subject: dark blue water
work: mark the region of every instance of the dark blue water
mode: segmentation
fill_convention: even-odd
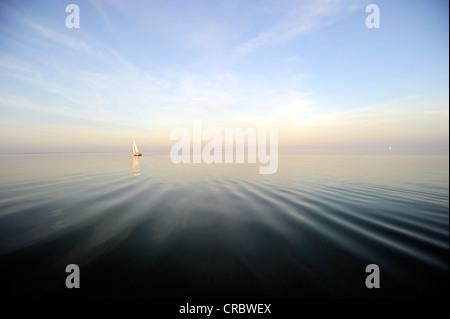
[[[374,155],[285,155],[280,157],[278,173],[271,175],[259,175],[256,164],[174,165],[165,154],[151,154],[138,159],[124,154],[21,154],[0,155],[0,270],[3,289],[12,297],[65,297],[73,293],[65,285],[65,265],[77,264],[81,271],[81,287],[76,294],[83,297],[207,298],[226,297],[296,298],[323,297],[327,298],[368,297],[437,297],[448,294],[448,237],[449,200],[448,155],[412,155],[391,153]],[[376,263],[381,269],[381,289],[366,289],[365,266]]]

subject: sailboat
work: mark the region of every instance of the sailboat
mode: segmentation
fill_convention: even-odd
[[[142,153],[139,152],[138,148],[134,139],[134,137],[132,137],[133,145],[132,144],[133,148],[133,152],[134,156],[142,156]]]

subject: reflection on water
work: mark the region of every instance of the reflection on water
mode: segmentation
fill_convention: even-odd
[[[134,172],[133,176],[139,176],[140,174],[140,157],[138,156],[133,156],[133,161],[132,166],[133,174]]]
[[[132,158],[127,154],[66,154],[0,155],[0,270],[5,289],[18,296],[65,296],[65,265],[72,263],[80,265],[83,278],[83,295],[88,296],[128,297],[355,297],[438,296],[447,291],[448,269],[448,156],[409,156],[392,153],[382,155],[288,155],[280,157],[277,175],[258,175],[258,166],[253,164],[215,165],[200,164],[174,165],[165,153]],[[381,290],[374,292],[365,288],[365,266],[370,263],[379,264],[382,273]]]

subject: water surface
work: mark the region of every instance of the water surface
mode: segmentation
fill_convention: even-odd
[[[273,175],[259,175],[257,164],[204,164],[174,165],[166,153],[147,153],[141,158],[134,158],[128,154],[61,153],[57,154],[0,154],[0,267],[3,289],[13,296],[51,297],[68,296],[73,292],[65,287],[65,265],[76,264],[81,268],[81,289],[76,293],[88,297],[146,297],[150,298],[187,297],[337,298],[356,297],[438,297],[448,293],[448,230],[449,204],[448,155],[368,154],[331,155],[299,153],[280,155],[278,172]],[[370,290],[365,287],[365,266],[376,263],[381,269],[381,289]]]

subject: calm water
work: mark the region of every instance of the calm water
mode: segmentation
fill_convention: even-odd
[[[75,293],[65,287],[65,266],[74,263],[81,268],[81,289],[76,290],[79,297],[264,297],[268,298],[351,297],[436,297],[448,293],[449,189],[448,155],[424,156],[389,153],[376,155],[321,155],[291,154],[280,157],[278,173],[274,175],[259,175],[257,164],[174,165],[166,154],[151,154],[135,159],[127,153],[109,154],[0,154],[0,269],[3,290],[13,296],[68,296]],[[365,287],[365,266],[372,262],[381,268],[381,289],[370,290]]]

